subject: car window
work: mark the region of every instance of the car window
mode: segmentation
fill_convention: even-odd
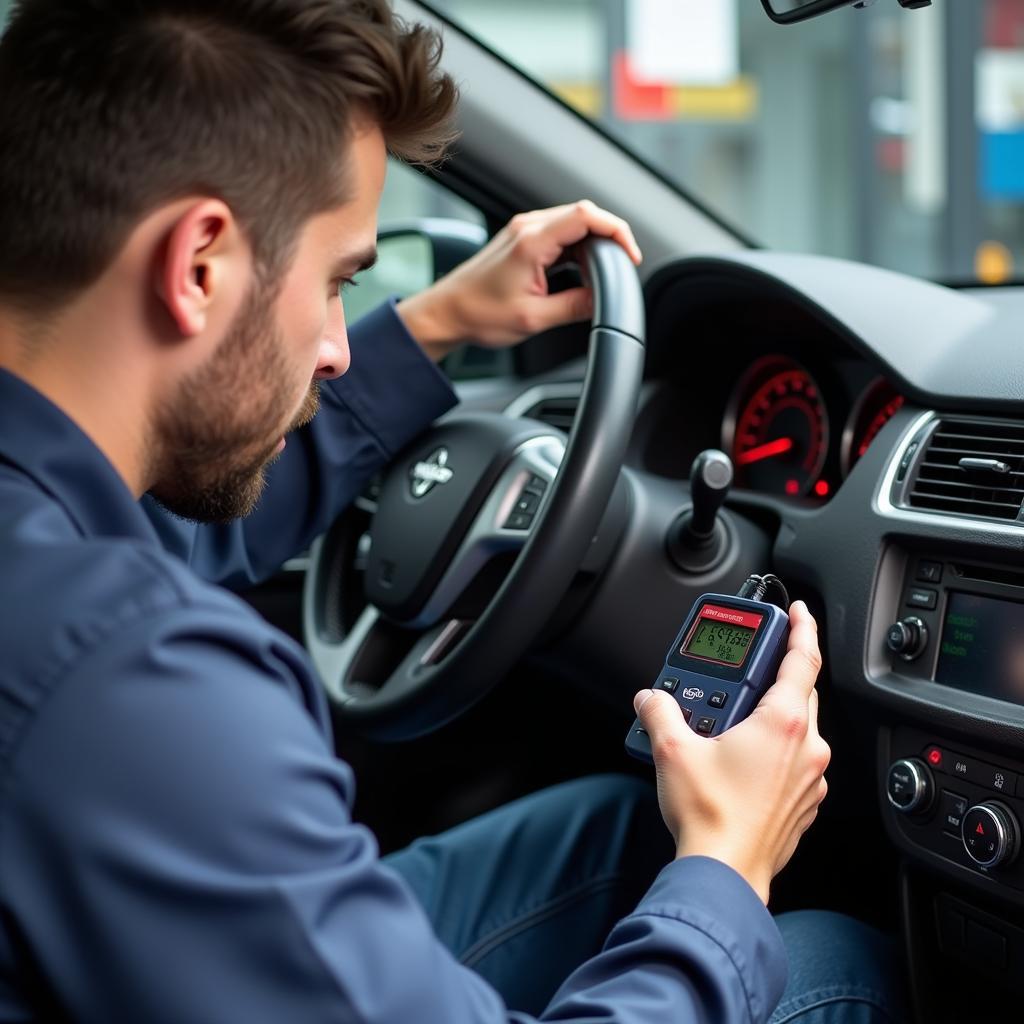
[[[405,297],[431,284],[433,268],[429,246],[423,237],[390,238],[380,243],[378,265],[359,276],[357,287],[347,290],[344,299],[347,319],[354,321],[392,296]],[[485,219],[480,211],[425,174],[394,160],[390,159],[378,219],[381,231],[427,218],[453,219],[486,228]],[[469,345],[460,348],[442,362],[441,367],[452,380],[476,379],[510,374],[513,369],[513,357],[509,350],[495,350]]]
[[[481,0],[430,0],[431,5],[534,78],[747,235],[775,248],[843,256],[934,278],[997,282],[1024,275],[1024,0],[936,0],[928,10],[903,10],[895,2],[842,11],[785,29],[768,21],[758,0],[522,0],[513,5]]]

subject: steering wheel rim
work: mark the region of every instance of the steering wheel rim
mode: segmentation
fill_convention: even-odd
[[[547,474],[559,433],[544,424],[508,420],[507,459],[473,523],[485,521],[504,499],[502,487],[525,466],[551,482],[511,571],[478,617],[440,659],[433,655],[449,641],[453,623],[434,624],[414,642],[410,651],[379,687],[367,687],[353,674],[370,638],[381,626],[381,613],[371,604],[340,642],[326,626],[333,564],[330,540],[315,544],[305,582],[303,618],[306,644],[340,720],[364,735],[387,740],[407,739],[430,732],[461,714],[488,692],[525,651],[551,617],[586,555],[617,481],[633,425],[643,372],[645,331],[643,293],[635,268],[618,243],[593,237],[581,244],[583,267],[595,299],[585,379],[575,421],[560,462]],[[451,429],[499,430],[496,417],[454,415],[424,433],[391,463],[382,495],[408,487],[410,473]],[[423,625],[423,605],[413,619]],[[533,458],[547,444],[546,455]]]

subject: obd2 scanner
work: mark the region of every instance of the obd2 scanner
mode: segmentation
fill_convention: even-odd
[[[748,716],[775,680],[786,650],[789,636],[788,595],[780,579],[770,574],[764,576],[750,575],[737,595],[704,594],[696,601],[668,653],[663,668],[652,688],[673,693],[690,728],[704,736],[716,736]],[[649,736],[636,719],[628,734],[625,745],[628,754],[653,764]],[[770,588],[778,593],[778,603],[762,600]]]

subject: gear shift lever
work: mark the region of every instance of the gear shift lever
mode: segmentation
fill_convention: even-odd
[[[670,526],[667,538],[668,552],[677,565],[686,571],[697,573],[709,571],[722,560],[726,551],[728,534],[717,516],[727,497],[734,476],[732,462],[724,452],[716,449],[707,449],[699,454],[692,465],[690,476],[691,507],[683,511]]]

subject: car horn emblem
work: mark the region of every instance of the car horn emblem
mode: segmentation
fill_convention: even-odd
[[[449,453],[447,449],[442,447],[436,450],[424,460],[415,463],[410,473],[411,480],[410,484],[413,497],[418,498],[425,496],[434,486],[448,483],[453,477],[453,470],[447,465]]]

